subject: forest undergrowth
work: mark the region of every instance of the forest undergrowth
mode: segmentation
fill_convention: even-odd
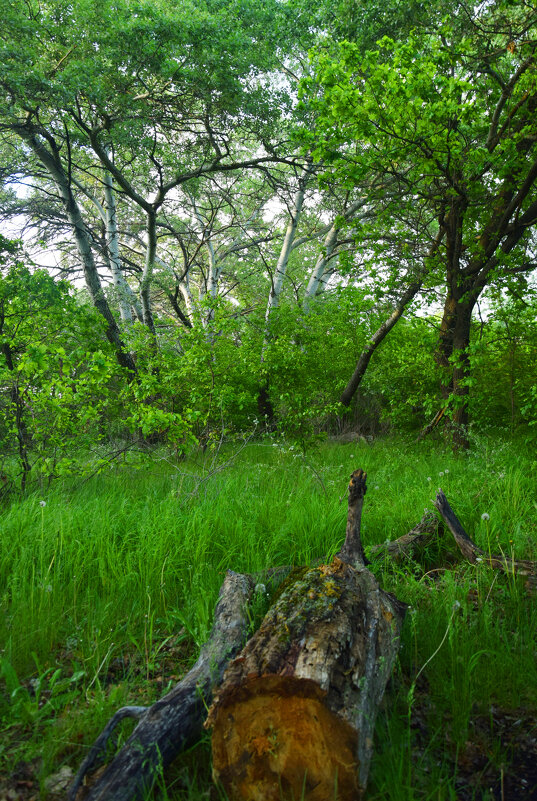
[[[83,482],[70,479],[6,504],[0,511],[0,800],[60,798],[107,719],[124,703],[151,704],[188,671],[209,631],[217,595],[226,570],[257,573],[279,565],[299,565],[331,557],[341,546],[345,534],[347,480],[352,470],[361,466],[369,474],[361,534],[365,547],[395,539],[414,528],[441,486],[469,535],[487,552],[537,560],[537,460],[531,442],[507,440],[492,434],[476,439],[471,452],[456,457],[439,442],[396,437],[343,444],[324,443],[305,452],[297,446],[269,439],[246,445],[238,454],[230,443],[218,453],[199,452],[179,461],[161,449],[143,457],[126,452],[124,463]],[[424,799],[537,799],[537,601],[523,579],[464,562],[447,532],[417,561],[376,561],[372,567],[382,585],[409,605],[398,663],[379,715],[368,797],[377,801]],[[161,781],[156,794],[177,801],[222,798],[210,780],[210,749],[208,739],[180,759]],[[270,599],[258,596],[251,613],[253,631]],[[128,722],[118,735],[120,744],[130,733]]]

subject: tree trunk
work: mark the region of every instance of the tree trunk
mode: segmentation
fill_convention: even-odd
[[[304,295],[303,304],[303,311],[308,313],[311,301],[325,288],[330,276],[331,271],[327,271],[328,264],[333,257],[334,251],[338,244],[338,239],[341,228],[338,217],[334,222],[326,235],[320,252],[317,258],[316,263],[310,275]],[[354,202],[345,210],[341,216],[344,220],[349,221],[357,211],[366,205],[367,200],[363,198]],[[366,212],[360,219],[369,215]]]
[[[127,369],[131,375],[135,376],[136,370],[133,358],[126,350],[122,341],[120,331],[105,297],[93,255],[91,238],[72,190],[70,180],[60,160],[58,149],[54,142],[55,152],[50,152],[35,133],[23,126],[15,128],[20,137],[25,141],[48,171],[55,182],[65,207],[67,217],[71,226],[83,268],[86,284],[94,306],[107,322],[106,335],[110,343],[115,347],[117,359],[120,365]]]
[[[119,249],[119,235],[117,219],[117,207],[115,199],[112,176],[106,171],[104,175],[105,209],[106,240],[110,269],[117,294],[119,311],[122,322],[128,325],[132,324],[132,292],[123,274]]]
[[[155,337],[156,331],[151,306],[150,292],[154,269],[157,245],[156,224],[156,213],[153,211],[147,213],[147,239],[145,260],[144,267],[140,284],[140,301],[142,310],[143,322]]]
[[[31,466],[28,453],[28,432],[25,420],[25,406],[23,398],[19,388],[18,377],[18,372],[14,363],[12,350],[9,341],[5,340],[1,346],[0,350],[3,354],[6,362],[6,365],[12,376],[12,382],[9,388],[9,393],[15,425],[14,429],[17,442],[17,447],[19,455],[19,460],[21,468],[21,479],[20,488],[23,493],[26,488],[27,479],[31,471]],[[0,336],[3,332],[4,320],[3,305],[0,309]]]
[[[468,292],[463,295],[464,302],[455,297],[449,292],[445,303],[440,332],[440,339],[436,359],[449,375],[449,380],[443,386],[443,397],[452,407],[451,424],[453,445],[455,449],[467,449],[469,445],[468,433],[469,411],[468,407],[470,367],[469,348],[471,332],[471,321],[475,300]]]
[[[293,207],[289,212],[289,220],[272,281],[265,316],[265,337],[262,352],[261,360],[262,362],[268,338],[270,334],[270,324],[273,311],[279,307],[280,298],[289,260],[300,219],[307,186],[313,170],[312,166],[308,163],[305,167],[302,175],[299,180],[296,194],[294,198]]]
[[[409,302],[414,298],[421,288],[421,281],[414,281],[403,294],[390,315],[381,325],[374,334],[360,355],[355,369],[348,383],[340,396],[340,401],[344,406],[349,406],[353,397],[361,382],[371,359],[375,351],[400,318]]]
[[[360,521],[366,475],[356,470],[351,477],[346,543],[330,564],[310,569],[290,584],[267,614],[261,626],[237,658],[229,664],[210,711],[207,725],[212,726],[213,766],[214,776],[231,798],[247,801],[278,801],[296,799],[307,801],[355,801],[362,796],[367,781],[376,713],[398,651],[405,606],[380,588],[374,576],[367,570],[360,537]]]

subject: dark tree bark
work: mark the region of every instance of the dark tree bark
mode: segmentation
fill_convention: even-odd
[[[451,377],[442,387],[442,392],[446,405],[450,404],[453,410],[450,419],[454,450],[466,450],[469,446],[468,432],[469,416],[468,410],[469,392],[468,380],[471,372],[469,353],[472,314],[477,298],[472,296],[471,289],[466,292],[462,286],[455,294],[449,292],[445,302],[440,334],[440,340],[437,355],[437,361]]]
[[[411,531],[395,540],[387,543],[373,546],[370,550],[371,559],[376,561],[381,557],[388,557],[394,561],[399,561],[403,558],[411,556],[417,552],[422,551],[429,545],[433,543],[441,533],[439,522],[435,514],[430,511],[426,511],[421,520]]]
[[[239,656],[230,663],[210,711],[207,725],[212,727],[214,776],[231,798],[247,801],[279,801],[287,799],[355,801],[362,796],[367,780],[376,714],[397,653],[405,606],[380,588],[372,573],[366,569],[360,534],[360,518],[366,486],[366,475],[360,470],[353,473],[349,488],[349,510],[345,544],[330,564],[307,570],[285,590],[270,609],[257,633],[251,638]]]
[[[483,563],[495,569],[501,570],[512,575],[516,574],[527,577],[531,580],[530,583],[534,586],[537,579],[537,563],[527,560],[516,560],[506,555],[493,555],[484,551],[475,544],[468,535],[454,512],[442,490],[438,490],[434,504],[451,532],[463,556],[473,564]]]
[[[228,661],[237,653],[244,642],[249,623],[246,611],[246,604],[254,585],[250,577],[228,571],[221,589],[215,613],[215,621],[209,639],[202,649],[198,661],[182,680],[164,697],[149,708],[127,707],[116,714],[91,750],[76,777],[68,797],[72,801],[76,798],[84,777],[94,766],[99,755],[103,751],[115,725],[124,717],[137,717],[140,721],[130,738],[95,783],[84,795],[84,801],[129,801],[143,798],[173,759],[187,747],[200,739],[208,705],[211,699],[213,687],[219,683]]]
[[[373,335],[360,355],[354,371],[340,397],[340,401],[344,406],[349,406],[353,397],[361,383],[373,355],[379,346],[401,317],[406,307],[417,294],[421,287],[421,281],[414,281],[403,294],[398,302],[394,307],[391,313]]]

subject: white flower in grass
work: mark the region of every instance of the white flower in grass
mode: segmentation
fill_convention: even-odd
[[[45,507],[46,505],[46,501],[43,500],[39,501],[40,508],[41,507]]]
[[[449,473],[449,469],[445,469],[445,474],[448,474]]]
[[[377,484],[374,488],[375,490],[379,490],[380,488]]]
[[[432,479],[429,475],[427,478],[427,482],[428,481],[430,482]]]
[[[440,471],[439,474],[440,477],[444,476],[444,471]]]
[[[484,512],[481,516],[481,518],[483,521],[487,521],[490,520],[490,516],[488,513]]]

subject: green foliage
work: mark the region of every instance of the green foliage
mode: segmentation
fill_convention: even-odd
[[[85,672],[81,670],[74,672],[67,676],[62,676],[62,668],[48,668],[32,680],[29,688],[21,683],[14,668],[6,658],[1,658],[0,663],[0,678],[4,681],[8,696],[7,702],[0,707],[0,716],[7,728],[21,724],[35,725],[54,717],[56,713],[78,697],[78,690],[77,686],[85,676]]]
[[[471,382],[471,400],[473,415],[480,426],[496,426],[500,421],[512,431],[520,427],[535,425],[537,418],[537,396],[535,390],[537,383],[537,366],[535,360],[537,345],[535,326],[536,304],[531,294],[527,292],[523,301],[515,297],[507,298],[500,296],[492,300],[491,316],[482,326],[477,325],[471,352],[473,371]]]
[[[78,304],[66,282],[56,282],[45,270],[32,271],[21,262],[10,258],[4,266],[0,278],[0,387],[0,437],[2,445],[2,469],[5,482],[19,482],[23,489],[31,473],[34,478],[50,478],[69,471],[76,460],[76,450],[87,448],[101,439],[100,422],[111,398],[111,380],[116,368],[113,357],[102,333],[103,325],[93,309]]]

